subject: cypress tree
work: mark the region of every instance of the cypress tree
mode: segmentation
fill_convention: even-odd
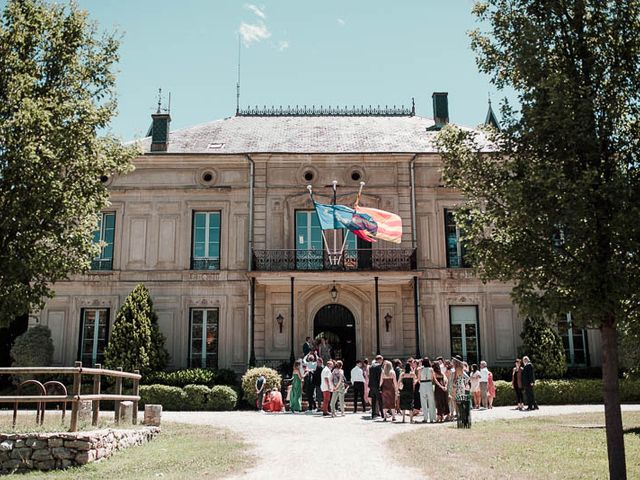
[[[112,332],[105,353],[105,367],[110,368],[122,367],[126,371],[138,370],[143,374],[164,368],[168,359],[168,354],[164,347],[165,338],[160,331],[157,325],[157,317],[153,309],[153,305],[149,291],[143,284],[138,284],[128,296],[118,311]]]
[[[546,320],[535,317],[527,317],[525,320],[521,337],[523,339],[522,354],[528,356],[536,369],[536,376],[548,378],[554,378],[561,377],[566,371],[566,357],[562,341],[557,331]]]

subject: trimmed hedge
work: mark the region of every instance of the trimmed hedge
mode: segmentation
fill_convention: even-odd
[[[177,387],[162,385],[144,385],[140,387],[141,405],[150,404],[159,404],[163,406],[163,410],[171,410],[176,411],[183,410],[187,401],[187,397],[183,389]]]
[[[225,385],[219,385],[213,387],[208,397],[207,407],[208,410],[221,411],[225,411],[232,410],[237,406],[238,396],[234,389]]]
[[[603,404],[602,380],[580,379],[574,380],[540,380],[536,382],[534,391],[537,403],[541,405],[587,404]],[[510,382],[502,381],[496,381],[496,397],[493,402],[494,406],[504,406],[515,405],[516,399]],[[629,403],[640,401],[640,380],[626,380],[620,380],[620,389],[621,401]]]
[[[192,369],[185,369],[168,372],[163,371],[155,372],[142,377],[145,384],[153,384],[170,386],[183,388],[187,385],[192,385],[192,384],[212,386],[215,384],[216,374],[213,370],[196,368]]]
[[[215,385],[223,385],[238,386],[237,377],[235,371],[228,369],[213,370],[200,368],[191,368],[168,372],[164,371],[153,372],[143,377],[142,382],[147,385],[158,384],[183,388],[188,385],[205,385],[211,387]]]
[[[184,390],[186,397],[186,405],[187,409],[199,411],[200,410],[206,410],[207,399],[210,394],[211,389],[205,385],[186,385],[183,390]]]
[[[194,410],[198,411],[209,410],[232,410],[236,407],[238,396],[235,390],[228,386],[220,385],[210,388],[204,385],[188,385],[183,389],[178,387],[162,385],[144,385],[140,387],[140,394],[141,398],[140,405],[151,404],[161,404],[164,410],[177,411]]]
[[[282,382],[282,377],[273,369],[266,367],[251,368],[242,376],[242,390],[244,393],[244,397],[249,404],[255,409],[256,400],[255,385],[256,381],[261,374],[265,376],[266,382],[265,389],[268,390],[275,388],[280,389]]]

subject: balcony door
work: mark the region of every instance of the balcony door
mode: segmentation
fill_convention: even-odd
[[[323,247],[322,231],[318,217],[315,211],[307,211],[297,210],[295,219],[296,223],[295,229],[296,261],[296,270],[321,270],[323,267]]]

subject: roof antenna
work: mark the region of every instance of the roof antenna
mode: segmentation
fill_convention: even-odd
[[[171,92],[169,92],[168,97],[168,106],[166,110],[168,114],[170,114],[171,102]]]
[[[240,86],[241,62],[240,64],[241,56],[241,37],[238,33],[238,56],[237,73],[236,96],[236,117],[240,112]]]
[[[491,105],[491,94],[492,93],[488,92],[488,104],[490,108]]]
[[[158,90],[158,95],[157,112],[155,113],[159,114],[161,113],[162,95],[162,90],[160,87]]]

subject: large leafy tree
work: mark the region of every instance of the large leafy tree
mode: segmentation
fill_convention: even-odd
[[[118,40],[111,34],[103,34],[74,3],[67,7],[42,0],[8,0],[0,21],[0,325],[5,325],[14,318],[27,313],[52,295],[51,284],[88,268],[90,258],[98,252],[91,241],[92,231],[96,228],[97,212],[107,204],[108,196],[102,180],[113,174],[126,171],[134,152],[110,136],[100,136],[115,113],[114,68],[117,61]]]
[[[460,189],[469,200],[457,215],[466,225],[466,240],[470,255],[483,278],[515,282],[514,296],[525,312],[532,315],[571,312],[576,323],[600,329],[603,355],[603,382],[610,478],[626,479],[624,446],[618,386],[617,333],[620,325],[632,322],[640,301],[640,157],[640,4],[638,0],[489,0],[477,3],[474,8],[482,27],[470,34],[480,70],[490,75],[496,86],[512,88],[518,96],[519,109],[503,104],[504,131],[489,135],[500,154],[489,154],[483,135],[447,127],[439,137],[447,184]]]

